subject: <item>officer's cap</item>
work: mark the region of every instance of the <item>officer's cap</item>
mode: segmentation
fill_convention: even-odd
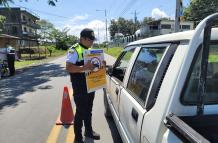
[[[89,38],[91,40],[96,40],[94,33],[94,31],[92,29],[86,28],[82,30],[80,34],[80,37],[87,38]]]

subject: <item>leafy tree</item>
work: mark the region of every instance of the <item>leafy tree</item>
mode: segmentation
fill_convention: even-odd
[[[54,45],[51,45],[47,46],[47,50],[49,51],[50,58],[52,56],[52,52],[55,51],[55,46]]]
[[[144,26],[148,23],[155,20],[154,18],[150,17],[144,17],[143,21],[141,23],[142,26]]]
[[[55,3],[58,1],[56,0],[48,0],[48,4],[52,6],[53,6],[57,5]]]
[[[111,20],[111,25],[110,23],[109,29],[111,37],[111,39],[114,39],[115,33],[118,33],[118,22],[115,20]]]
[[[185,20],[187,20],[194,21],[196,25],[197,24],[203,19],[207,16],[213,13],[217,12],[218,8],[218,0],[191,0],[191,1],[190,5],[186,8],[185,7],[184,16]]]
[[[57,50],[58,49],[67,50],[67,49],[78,41],[78,38],[77,37],[72,35],[68,35],[68,33],[70,29],[66,28],[62,29],[64,30],[53,29],[53,31],[51,33],[51,38],[55,41],[56,45]]]
[[[3,6],[9,7],[9,3],[8,5],[9,2],[13,3],[13,0],[0,0],[0,5],[5,5]]]
[[[0,16],[0,34],[3,30],[5,21],[6,21],[6,17],[1,15]]]
[[[56,44],[56,48],[59,49],[66,50],[72,45],[77,42],[78,38],[77,37],[72,35],[68,35],[69,30],[70,30],[69,28],[65,28],[62,30],[56,29],[53,24],[45,20],[41,20],[37,22],[40,25],[41,29],[39,30],[39,34],[40,36],[42,41],[44,41],[44,43],[48,43],[45,41],[49,41],[57,43]],[[47,45],[45,44],[44,44],[45,46]]]
[[[9,3],[14,3],[14,0],[0,0],[0,5],[2,5],[6,7],[9,7]],[[47,1],[49,5],[54,6],[56,5],[57,0],[49,0]],[[27,2],[29,0],[23,0],[25,1]],[[21,1],[23,1],[21,0],[19,0]]]
[[[39,24],[40,28],[38,32],[40,36],[40,39],[44,41],[49,40],[51,40],[51,36],[50,36],[54,28],[54,25],[48,21],[46,20],[42,20],[44,19],[37,21],[37,24]]]
[[[127,20],[123,18],[119,17],[121,18],[118,18],[118,20],[111,20],[111,24],[109,28],[111,37],[111,39],[114,39],[115,34],[117,33],[121,33],[126,36],[127,35],[131,35],[135,33],[136,29],[138,29],[140,27],[140,23],[138,21],[135,23],[134,24],[133,20]]]

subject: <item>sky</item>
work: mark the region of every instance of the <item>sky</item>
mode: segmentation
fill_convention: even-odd
[[[144,17],[152,17],[157,19],[163,17],[168,17],[174,19],[175,14],[176,0],[58,0],[55,7],[47,5],[47,0],[29,0],[26,3],[25,0],[14,0],[14,4],[10,4],[11,7],[22,7],[26,8],[30,12],[36,14],[40,19],[44,19],[54,24],[55,27],[61,30],[66,27],[70,29],[69,34],[74,35],[79,37],[80,31],[84,28],[91,28],[93,29],[98,40],[101,42],[106,40],[106,18],[107,20],[107,28],[110,24],[110,20],[115,19],[122,17],[126,19],[134,19],[134,14],[136,11],[137,20],[142,21]],[[190,4],[190,0],[183,0],[183,5],[186,6]],[[109,31],[108,33],[108,40],[109,38]],[[106,11],[106,16],[104,15]]]

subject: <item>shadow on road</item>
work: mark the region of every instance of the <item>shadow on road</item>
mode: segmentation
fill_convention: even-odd
[[[35,87],[46,82],[50,81],[50,78],[54,77],[58,77],[67,76],[67,73],[66,73],[64,68],[57,64],[48,63],[42,65],[36,66],[23,72],[16,75],[15,76],[0,80],[0,112],[4,107],[11,106],[15,106],[23,102],[22,100],[17,97],[25,93],[34,91],[37,89],[44,90],[54,88],[50,85],[41,86],[37,88]]]
[[[123,143],[121,138],[120,137],[119,133],[115,124],[115,121],[114,123],[113,117],[105,117],[110,129],[111,133],[114,143]]]

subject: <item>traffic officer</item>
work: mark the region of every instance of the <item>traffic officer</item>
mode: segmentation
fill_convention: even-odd
[[[92,29],[86,28],[81,31],[80,35],[80,39],[79,43],[76,44],[71,47],[68,52],[66,62],[66,69],[70,74],[70,76],[72,84],[74,100],[76,105],[76,109],[74,125],[74,132],[75,136],[74,143],[85,143],[83,142],[82,131],[83,122],[84,120],[85,129],[85,133],[84,135],[93,139],[99,140],[100,139],[100,135],[92,130],[92,112],[93,102],[95,94],[94,92],[88,93],[87,92],[86,82],[85,75],[85,71],[88,70],[92,71],[95,67],[94,66],[90,61],[86,64],[84,66],[84,62],[83,55],[84,50],[89,49],[91,48],[95,39],[94,32]]]

